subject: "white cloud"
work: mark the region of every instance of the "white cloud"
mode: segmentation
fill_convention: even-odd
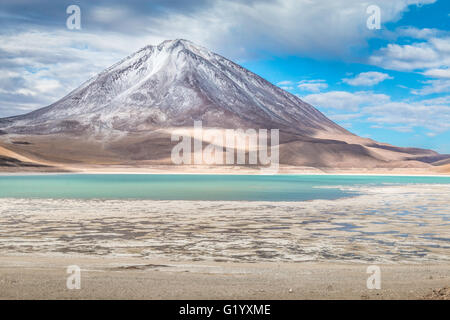
[[[346,121],[359,118],[362,116],[360,113],[351,113],[349,114],[329,114],[328,116],[331,120],[336,121]]]
[[[443,33],[441,30],[433,28],[425,28],[421,29],[409,26],[405,27],[401,27],[396,30],[397,35],[403,37],[408,37],[416,39],[429,39],[433,37],[435,37]]]
[[[62,86],[61,85],[59,81],[52,79],[39,79],[36,83],[35,87],[39,92],[44,93],[50,92],[53,90],[57,89]]]
[[[450,79],[450,68],[437,68],[433,69],[429,69],[422,73],[423,75],[436,78],[446,78]]]
[[[385,104],[369,106],[362,109],[362,113],[368,115],[367,121],[379,124],[385,124],[394,125],[394,129],[402,128],[404,133],[407,128],[420,127],[425,127],[433,133],[441,133],[450,129],[450,105],[429,105],[425,104],[420,101],[408,103],[409,102],[393,102],[385,103]]]
[[[428,129],[431,133],[436,134],[444,132],[450,129],[450,96],[446,96],[432,99],[413,101],[392,101],[390,96],[365,91],[361,91],[353,93],[342,91],[333,91],[329,92],[309,95],[302,99],[311,104],[327,110],[326,113],[332,120],[339,121],[348,121],[353,119],[362,118],[357,121],[366,121],[372,124],[372,127],[388,127],[393,130],[401,132],[409,132],[415,127],[422,127]]]
[[[0,77],[0,117],[16,115],[49,105],[62,97],[97,73],[120,60],[147,43],[145,39],[124,38],[114,33],[97,35],[85,32],[76,32],[63,30],[55,31],[40,31],[35,30],[0,36],[0,63],[2,70]]]
[[[294,84],[292,83],[294,82],[287,80],[283,81],[277,83],[278,86],[290,85]]]
[[[379,53],[371,57],[369,61],[373,64],[388,69],[403,71],[411,71],[421,69],[440,67],[442,63],[439,59],[440,55],[435,48],[428,43],[416,43],[412,45],[408,45],[388,44],[386,48],[381,49]]]
[[[360,74],[353,78],[346,78],[342,79],[342,81],[350,85],[355,86],[373,86],[387,79],[393,79],[393,77],[390,77],[388,74],[379,72],[363,72],[365,73],[360,73]]]
[[[410,5],[435,3],[435,0],[377,0],[373,3],[357,0],[314,0],[239,1],[218,0],[210,2],[210,5],[192,15],[174,12],[152,20],[149,26],[149,30],[169,38],[180,37],[187,37],[208,47],[216,49],[233,58],[237,55],[250,54],[261,51],[279,54],[300,54],[313,57],[322,56],[348,58],[352,48],[363,47],[367,46],[366,38],[375,36],[373,32],[367,28],[366,21],[368,17],[366,10],[369,4],[376,4],[381,8],[383,23],[397,20],[400,16]]]
[[[365,91],[356,92],[354,93],[343,91],[330,91],[330,92],[315,94],[311,94],[304,97],[302,99],[311,104],[317,107],[344,110],[358,111],[361,107],[390,101],[390,97],[384,94],[377,94]]]
[[[313,92],[319,92],[323,90],[324,89],[328,88],[328,84],[323,80],[319,79],[317,80],[303,80],[299,82],[297,86],[300,90],[304,91]]]
[[[287,91],[294,90],[293,83],[292,81],[286,80],[284,81],[278,82],[277,85],[278,86],[282,89]]]
[[[102,7],[99,6],[89,9],[88,13],[91,18],[97,21],[97,23],[116,23],[124,19],[128,19],[132,18],[132,13],[125,6],[107,7]]]
[[[369,62],[374,65],[387,69],[402,71],[413,71],[422,73],[424,75],[435,78],[450,78],[450,72],[448,68],[450,64],[450,36],[442,37],[433,37],[421,42],[416,42],[412,44],[389,44],[385,47],[369,58]]]
[[[393,127],[389,128],[391,129],[399,132],[406,133],[413,132],[413,128],[408,126],[395,126]]]
[[[436,98],[421,100],[421,103],[425,105],[450,105],[450,95],[446,96],[444,96]]]
[[[450,79],[439,79],[437,80],[431,80],[423,81],[424,84],[426,84],[424,87],[418,90],[411,90],[411,93],[418,95],[427,95],[431,94],[440,93],[450,92]]]
[[[404,45],[394,44],[390,44],[371,57],[370,58],[371,63],[384,68],[402,71],[413,71],[434,79],[423,81],[424,86],[420,89],[411,90],[411,93],[417,95],[426,95],[446,92],[450,92],[450,36],[445,36],[441,37],[431,36],[433,33],[428,29],[425,31],[416,29],[412,29],[408,32],[428,39],[425,41]]]

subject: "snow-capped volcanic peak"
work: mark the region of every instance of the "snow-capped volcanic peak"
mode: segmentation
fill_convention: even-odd
[[[277,128],[294,132],[311,134],[321,130],[346,132],[314,108],[295,96],[271,84],[257,75],[225,58],[189,41],[180,39],[165,41],[156,46],[147,46],[100,73],[60,100],[49,106],[24,115],[0,120],[0,128],[6,132],[29,133],[51,133],[87,130],[117,130],[126,132],[152,130],[156,128],[178,126],[192,126],[195,120],[202,120],[204,126],[229,128]]]

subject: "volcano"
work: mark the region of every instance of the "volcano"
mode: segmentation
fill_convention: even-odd
[[[127,165],[131,166],[152,165],[170,165],[170,150],[174,147],[169,135],[177,128],[191,128],[195,121],[202,121],[203,127],[212,129],[280,129],[280,164],[295,167],[309,167],[322,169],[343,168],[418,168],[427,169],[449,158],[430,150],[397,147],[356,136],[332,121],[314,107],[237,64],[190,41],[178,39],[165,41],[156,46],[147,46],[100,73],[58,101],[48,106],[23,115],[0,119],[0,146],[33,162],[51,165]]]

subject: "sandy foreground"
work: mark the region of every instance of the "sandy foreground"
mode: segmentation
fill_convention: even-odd
[[[382,285],[380,290],[369,290],[366,285],[367,279],[370,275],[366,273],[368,264],[312,262],[305,263],[271,262],[245,263],[196,262],[190,261],[179,262],[152,259],[148,260],[132,258],[90,258],[82,257],[2,256],[0,270],[0,299],[7,299],[450,299],[450,276],[447,264],[409,264],[380,265]],[[81,289],[68,290],[66,285],[68,274],[66,273],[68,265],[78,265],[81,269]]]
[[[298,202],[193,201],[107,200],[0,199],[0,299],[79,299],[134,298],[153,299],[437,299],[449,298],[450,278],[450,185],[411,185],[342,187],[354,192],[356,196],[335,200],[318,200]],[[66,285],[68,265],[78,265],[82,270],[82,290],[67,290]],[[371,264],[381,267],[382,288],[378,290],[366,289],[367,269]]]

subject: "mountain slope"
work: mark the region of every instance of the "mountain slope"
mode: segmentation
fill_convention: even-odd
[[[65,97],[50,106],[24,115],[3,120],[1,126],[3,130],[9,133],[46,133],[107,130],[132,131],[151,130],[155,128],[178,126],[192,126],[194,120],[203,120],[203,126],[235,128],[278,128],[291,132],[311,134],[318,130],[334,131],[345,133],[346,131],[332,122],[317,110],[297,97],[271,84],[262,78],[217,54],[213,53],[186,40],[163,41],[159,46],[147,46],[99,74]]]

